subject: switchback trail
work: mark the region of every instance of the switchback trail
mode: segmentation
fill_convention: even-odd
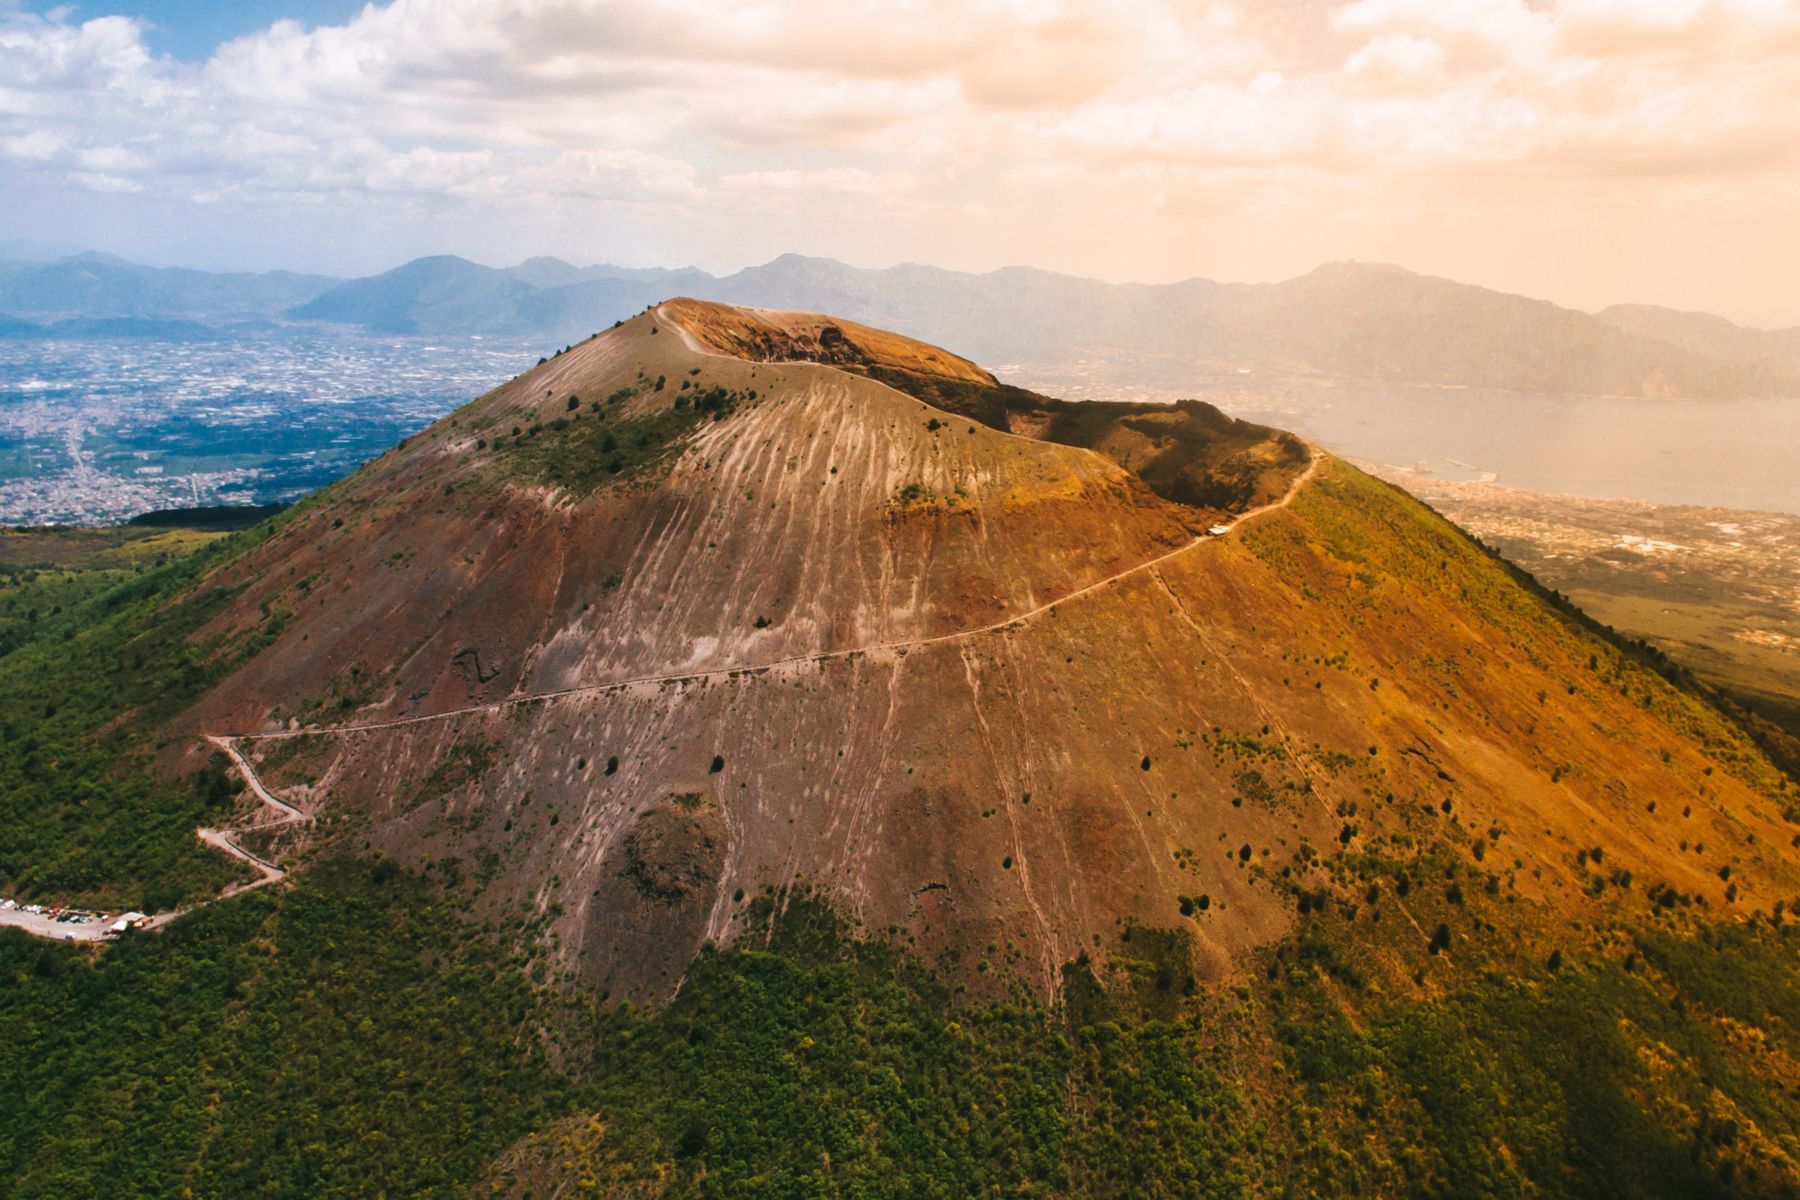
[[[279,798],[264,785],[250,764],[236,747],[234,739],[208,734],[206,740],[226,754],[252,793],[265,805],[275,810],[275,817],[257,823],[249,823],[226,829],[198,828],[195,835],[204,843],[255,868],[259,878],[228,886],[215,897],[150,917],[139,927],[154,929],[200,907],[280,881],[286,874],[281,868],[243,848],[237,839],[241,834],[295,824],[310,824],[314,817]]]
[[[251,865],[259,873],[256,879],[230,885],[213,898],[146,917],[136,928],[153,930],[208,904],[280,881],[286,874],[280,867],[244,849],[237,839],[241,834],[312,821],[313,816],[287,803],[266,788],[230,737],[208,735],[206,740],[228,756],[252,793],[266,806],[275,810],[274,818],[226,829],[198,828],[195,835],[207,845]],[[28,933],[51,940],[90,942],[106,940],[111,932],[111,919],[99,920],[79,926],[56,922],[48,913],[32,914],[18,908],[0,913],[0,926],[18,928]]]
[[[240,751],[236,747],[234,738],[210,735],[206,739],[228,756],[253,792],[263,803],[276,809],[286,820],[273,823],[309,822],[311,817],[278,797],[264,786]],[[270,827],[266,825],[258,828]]]
[[[1215,533],[1205,533],[1168,552],[1122,570],[1031,609],[982,626],[936,635],[798,655],[762,663],[644,676],[535,693],[521,694],[477,705],[381,721],[210,736],[210,740],[230,753],[247,778],[254,778],[246,762],[231,743],[387,730],[581,695],[596,695],[643,686],[700,681],[769,671],[880,652],[900,652],[977,637],[1026,623],[1059,607],[1161,565],[1205,543],[1221,539],[1246,522],[1287,506],[1315,473],[1324,456],[1315,448],[1306,469],[1295,477],[1282,497],[1238,515]],[[271,803],[282,804],[271,795],[260,792]]]

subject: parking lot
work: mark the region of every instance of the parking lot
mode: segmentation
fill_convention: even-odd
[[[134,912],[120,913],[107,913],[71,908],[54,908],[36,904],[20,904],[9,897],[0,900],[0,927],[17,927],[37,936],[61,940],[82,941],[109,941],[125,929],[144,921],[144,914]]]

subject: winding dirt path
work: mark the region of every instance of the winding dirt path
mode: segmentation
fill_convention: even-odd
[[[278,797],[264,785],[249,762],[238,749],[233,738],[217,735],[207,735],[206,740],[227,756],[252,793],[266,806],[276,810],[274,818],[225,829],[198,828],[195,835],[204,843],[232,857],[248,863],[259,873],[256,879],[230,885],[214,897],[185,907],[154,915],[139,925],[144,929],[155,929],[201,907],[278,882],[285,877],[286,871],[245,849],[236,839],[242,834],[296,824],[310,824],[314,817]]]
[[[284,801],[264,786],[249,763],[238,749],[232,736],[208,735],[206,740],[226,754],[255,795],[265,804],[275,809],[285,819],[256,827],[266,828],[273,824],[281,824],[297,822],[308,823],[313,819],[310,815]]]
[[[792,656],[761,663],[637,677],[535,693],[520,694],[482,704],[381,721],[209,736],[209,740],[227,750],[247,778],[255,778],[247,763],[231,743],[386,730],[580,695],[596,695],[643,686],[724,678],[742,674],[754,674],[880,652],[903,652],[934,645],[957,642],[1025,624],[1059,607],[1153,569],[1200,546],[1227,536],[1246,522],[1287,506],[1316,473],[1324,455],[1315,448],[1307,468],[1296,476],[1281,498],[1246,511],[1223,525],[1219,533],[1203,534],[1176,548],[1022,612],[982,626],[927,637],[886,642]],[[259,792],[269,803],[287,807],[264,790]]]
[[[220,851],[249,864],[260,873],[256,880],[231,885],[213,900],[225,899],[281,880],[286,873],[277,866],[243,848],[236,838],[243,833],[266,830],[292,824],[310,824],[314,817],[283,800],[264,785],[252,766],[238,749],[233,738],[219,735],[207,735],[206,740],[226,755],[254,795],[265,805],[275,810],[276,816],[272,819],[228,829],[199,828],[196,833],[200,840]],[[195,907],[158,915],[145,923],[147,927],[156,927]]]
[[[207,735],[206,740],[227,755],[253,794],[266,806],[275,810],[274,818],[225,829],[198,828],[195,835],[205,844],[251,865],[258,873],[257,879],[232,884],[207,900],[147,917],[136,926],[140,929],[153,931],[198,908],[280,881],[286,874],[281,868],[245,849],[236,839],[244,833],[275,828],[291,824],[311,824],[313,816],[284,801],[265,786],[229,736]],[[46,913],[36,915],[16,908],[0,914],[0,927],[12,927],[49,940],[92,942],[108,940],[116,915],[81,925],[58,923]]]

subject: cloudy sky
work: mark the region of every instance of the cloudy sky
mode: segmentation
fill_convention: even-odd
[[[1756,325],[1800,325],[1800,0],[525,0],[400,0],[363,7],[343,0],[87,0],[76,6],[0,0],[0,237],[49,238],[158,262],[362,273],[423,253],[455,252],[496,264],[548,252],[576,260],[734,268],[792,250],[874,266],[912,260],[977,271],[1017,262],[1117,280],[1280,279],[1333,259],[1381,260],[1584,307],[1631,299],[1713,310]]]

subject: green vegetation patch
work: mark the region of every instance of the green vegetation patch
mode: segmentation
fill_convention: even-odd
[[[1139,928],[1122,937],[1100,977],[1083,960],[1064,968],[1062,1006],[1048,1011],[1023,998],[969,1002],[902,951],[852,937],[813,901],[778,918],[758,901],[749,923],[762,933],[741,948],[704,952],[671,1008],[647,1018],[616,1011],[598,1029],[591,1117],[559,1124],[516,1147],[489,1181],[498,1190],[574,1179],[661,1196],[1160,1196],[1317,1195],[1708,1196],[1789,1193],[1800,1118],[1789,1092],[1800,970],[1794,926],[1653,926],[1605,952],[1572,946],[1555,954],[1494,936],[1474,898],[1445,899],[1448,866],[1421,858],[1393,898],[1351,903],[1322,888],[1254,977],[1199,985],[1188,966],[1185,933]],[[1444,932],[1429,951],[1399,910],[1407,906]],[[1436,986],[1413,990],[1414,967]]]
[[[0,657],[0,781],[0,894],[60,903],[83,901],[157,910],[214,890],[240,875],[241,867],[197,842],[193,829],[219,815],[203,782],[170,780],[150,767],[161,727],[266,642],[284,614],[266,613],[262,626],[222,638],[196,641],[198,631],[225,608],[234,593],[205,582],[212,568],[268,535],[269,525],[225,538],[144,571],[36,623],[29,636]]]
[[[971,511],[964,488],[959,484],[949,494],[940,495],[923,482],[913,481],[898,487],[890,497],[888,503],[889,513],[894,516],[929,513],[967,514]]]
[[[536,1001],[522,974],[418,879],[385,864],[338,861],[317,866],[290,892],[257,892],[197,911],[154,935],[133,935],[98,955],[0,930],[0,1078],[7,1079],[7,1102],[0,1110],[0,1176],[13,1200],[83,1196],[448,1196],[498,1151],[564,1102],[536,1038]]]
[[[704,422],[721,420],[748,398],[747,394],[717,386],[682,392],[666,403],[627,416],[617,415],[620,395],[634,395],[629,389],[584,412],[518,427],[494,439],[491,452],[496,460],[529,480],[583,495],[668,471],[691,436]]]
[[[93,598],[136,577],[174,562],[217,538],[217,534],[186,529],[158,530],[127,528],[0,530],[0,659],[60,622],[60,618]]]
[[[1319,972],[1289,973],[1290,990],[1277,1024],[1291,1073],[1301,1087],[1292,1116],[1299,1138],[1300,1190],[1312,1194],[1512,1195],[1721,1197],[1745,1193],[1776,1147],[1794,1147],[1800,1119],[1779,1078],[1730,1046],[1729,1035],[1686,1007],[1714,987],[1748,974],[1779,973],[1790,995],[1797,982],[1791,939],[1760,937],[1734,943],[1670,996],[1662,994],[1672,977],[1653,978],[1604,957],[1521,974],[1489,971],[1442,997],[1418,1003],[1379,1004],[1354,1018],[1329,997]],[[1775,1175],[1763,1175],[1769,1194],[1782,1194]],[[1752,1123],[1766,1143],[1756,1146],[1747,1135]],[[1720,1121],[1733,1122],[1729,1135],[1720,1136]]]
[[[1075,1022],[1023,999],[970,1002],[954,994],[909,953],[851,935],[822,904],[798,897],[778,917],[764,900],[754,904],[750,923],[768,931],[733,949],[707,949],[686,975],[680,995],[668,1009],[647,1018],[622,1010],[602,1019],[589,1073],[597,1082],[585,1100],[593,1114],[543,1131],[508,1155],[479,1194],[548,1194],[550,1180],[589,1180],[600,1194],[743,1197],[1184,1196],[1244,1196],[1262,1161],[1257,1129],[1244,1095],[1221,1071],[1223,1060],[1198,1021],[1145,1020],[1098,994]]]
[[[1800,1113],[1788,1082],[1800,1007],[1800,930],[1781,919],[1711,924],[1666,912],[1595,935],[1490,886],[1447,846],[1433,845],[1411,855],[1397,844],[1315,860],[1309,879],[1276,881],[1298,901],[1297,929],[1265,954],[1250,994],[1278,1051],[1269,1136],[1283,1145],[1281,1184],[1299,1195],[1665,1196],[1788,1195],[1800,1186]]]
[[[1393,895],[1451,933],[1430,956],[1392,900],[1314,902],[1254,974],[1207,985],[1192,976],[1186,932],[1131,928],[1099,976],[1084,959],[1064,968],[1061,1005],[1049,1010],[1003,980],[982,1000],[949,985],[899,944],[860,936],[807,894],[750,902],[740,943],[702,951],[670,1005],[649,1013],[531,987],[531,952],[508,956],[428,883],[385,862],[327,859],[308,868],[291,891],[250,893],[100,952],[0,934],[0,1073],[12,1086],[0,1124],[0,1172],[12,1195],[459,1195],[597,1194],[671,1197],[1158,1197],[1284,1195],[1714,1196],[1787,1194],[1800,1123],[1790,1092],[1800,978],[1794,925],[1650,926],[1599,950],[1574,945],[1550,958],[1483,934],[1482,906],[1437,900],[1443,873],[1420,859]],[[1415,992],[1403,978],[1417,964],[1434,983]]]

